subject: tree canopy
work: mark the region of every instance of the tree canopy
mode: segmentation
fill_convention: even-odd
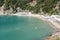
[[[5,6],[5,10],[9,9],[10,7],[14,9],[12,10],[16,10],[17,7],[19,7],[24,10],[29,10],[35,12],[33,13],[38,13],[40,10],[41,7],[43,10],[43,12],[48,13],[53,13],[53,11],[54,13],[53,8],[55,8],[58,1],[60,1],[60,0],[0,0],[0,5],[1,7],[4,3],[5,4],[4,8]],[[36,1],[38,3],[33,7],[29,5],[26,5],[31,2],[34,1]]]

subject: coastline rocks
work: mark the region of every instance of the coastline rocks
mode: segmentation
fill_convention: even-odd
[[[59,39],[60,40],[60,32],[59,31],[55,33],[51,34],[53,35],[48,35],[50,36],[45,39],[46,40],[55,40]]]

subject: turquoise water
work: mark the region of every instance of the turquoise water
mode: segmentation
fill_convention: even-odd
[[[50,26],[48,23],[37,18],[29,17],[24,16],[26,17],[24,17],[20,16],[22,17],[14,16],[0,16],[0,40],[42,40],[53,32],[52,30],[54,29],[51,27]]]

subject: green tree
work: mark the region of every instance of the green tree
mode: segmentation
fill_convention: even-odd
[[[4,3],[4,0],[0,0],[0,5],[1,7]]]

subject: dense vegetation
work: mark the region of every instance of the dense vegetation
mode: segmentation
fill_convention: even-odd
[[[29,3],[33,1],[33,0],[0,0],[0,5],[1,7],[4,3],[5,4],[4,8],[5,6],[4,10],[6,10],[10,8],[10,7],[13,8],[14,11],[16,11],[16,8],[19,7],[24,10],[29,10],[34,12],[35,13],[41,12],[40,11],[40,9],[41,7],[44,13],[49,13],[51,14],[57,11],[52,9],[55,8],[58,1],[60,1],[60,0],[35,0],[37,3],[35,6],[26,5]]]

